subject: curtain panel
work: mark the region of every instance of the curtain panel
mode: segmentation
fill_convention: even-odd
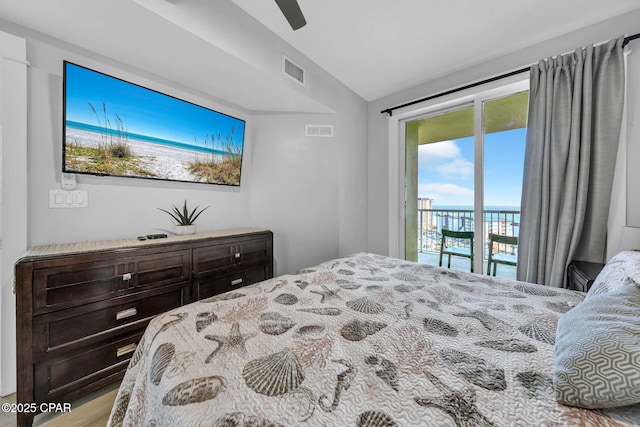
[[[566,269],[571,259],[603,263],[605,255],[607,221],[623,110],[624,90],[624,54],[622,45],[624,37],[603,44],[579,49],[572,53],[540,61],[530,69],[530,91],[518,253],[517,279],[557,287],[566,287]]]

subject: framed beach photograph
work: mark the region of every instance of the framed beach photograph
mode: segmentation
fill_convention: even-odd
[[[63,172],[107,176],[115,176],[235,186],[240,186],[245,128],[245,121],[69,62],[64,60],[63,157]]]

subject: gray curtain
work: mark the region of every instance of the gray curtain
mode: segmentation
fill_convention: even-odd
[[[566,268],[571,260],[604,262],[608,212],[623,109],[624,89],[624,56],[621,37],[595,47],[590,46],[562,56],[543,60],[530,68],[530,92],[519,237],[517,276],[519,280],[559,287],[565,287]]]

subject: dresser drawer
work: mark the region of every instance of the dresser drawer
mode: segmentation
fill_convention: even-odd
[[[245,264],[260,261],[266,260],[269,256],[271,246],[271,240],[263,239],[265,240],[255,240],[243,243],[240,250],[241,258],[241,263]]]
[[[231,244],[205,246],[194,249],[193,254],[194,263],[193,267],[194,276],[202,276],[212,274],[220,274],[221,270],[248,264],[253,264],[269,260],[271,256],[272,246],[272,238],[255,238],[235,241]]]
[[[34,270],[34,314],[41,314],[108,299],[129,292],[163,286],[170,283],[189,280],[190,276],[190,251],[162,252],[132,258],[120,258],[104,261],[59,266]]]
[[[180,306],[184,303],[184,292],[186,288],[173,286],[173,290],[135,300],[124,302],[120,304],[103,307],[104,304],[97,303],[77,308],[69,309],[46,315],[37,316],[34,321],[34,329],[36,336],[34,343],[34,352],[39,353],[53,351],[63,351],[72,344],[77,347],[108,339],[118,332],[113,329],[129,330],[146,326],[150,319],[159,314]]]
[[[194,267],[194,274],[196,276],[216,271],[233,266],[236,262],[235,257],[234,245],[219,245],[215,246],[210,246],[199,248],[193,250]]]
[[[63,356],[48,359],[35,364],[35,400],[41,402],[52,401],[58,396],[87,385],[96,380],[125,370],[144,332],[144,327],[132,333],[118,337],[100,346],[91,346],[69,353],[67,357]]]
[[[123,274],[130,268],[132,269],[134,260],[129,258],[76,264],[34,270],[33,296],[34,300],[33,305],[34,314],[45,313],[49,311],[79,305],[112,297],[122,285]]]
[[[191,254],[189,250],[174,252],[166,252],[138,257],[135,269],[137,278],[130,286],[138,290],[149,289],[173,283],[189,280],[191,271]]]
[[[270,266],[266,264],[243,270],[238,269],[226,275],[200,279],[196,283],[197,291],[197,299],[201,300],[222,293],[265,280],[270,278]]]

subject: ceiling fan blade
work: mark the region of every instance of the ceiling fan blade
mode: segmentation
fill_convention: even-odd
[[[306,21],[298,4],[297,0],[275,0],[275,1],[294,31],[306,25]]]

